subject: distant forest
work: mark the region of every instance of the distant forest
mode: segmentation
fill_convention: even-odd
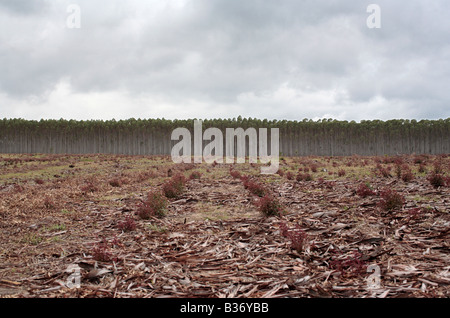
[[[365,120],[360,122],[325,119],[316,121],[305,119],[301,121],[255,119],[238,117],[231,119],[203,119],[203,132],[206,128],[213,127],[221,129],[225,138],[225,128],[267,128],[270,138],[270,128],[279,128],[280,154],[286,156],[299,156],[314,155],[337,156],[358,154],[363,155],[428,154],[441,154],[450,153],[450,118],[435,120]],[[0,123],[0,153],[36,153],[79,154],[97,153],[139,155],[170,155],[173,145],[179,141],[171,141],[171,133],[175,128],[184,127],[192,131],[194,120],[139,119],[115,120],[89,120],[85,121],[69,120],[45,120],[3,119]],[[205,146],[210,141],[204,141]]]

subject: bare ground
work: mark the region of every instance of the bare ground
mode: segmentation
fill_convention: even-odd
[[[371,157],[315,158],[289,158],[282,160],[281,171],[297,173],[298,169],[315,163],[318,167],[311,181],[288,180],[285,175],[259,176],[259,165],[233,165],[234,169],[252,176],[267,187],[284,206],[284,212],[277,216],[265,217],[257,208],[258,197],[250,193],[240,181],[229,174],[230,165],[175,165],[166,157],[92,156],[59,156],[3,155],[1,164],[0,207],[0,295],[4,297],[224,297],[256,298],[287,297],[448,297],[450,280],[449,231],[450,225],[448,185],[434,188],[427,179],[427,172],[419,173],[413,156],[401,159],[413,169],[415,177],[408,183],[394,176],[394,163],[384,158]],[[137,207],[151,189],[159,188],[168,177],[169,169],[189,176],[192,171],[202,172],[201,178],[187,181],[185,190],[181,196],[171,200],[164,218],[140,219],[136,214]],[[356,193],[357,186],[365,182],[369,183],[376,193],[387,187],[396,190],[406,198],[402,207],[391,211],[385,211],[379,207],[380,195],[362,197]],[[307,234],[301,249],[294,249],[292,243],[280,230],[281,222],[290,227],[298,226]],[[426,156],[424,160],[428,173],[438,159],[447,177],[450,158]],[[373,172],[377,162],[392,168],[390,177],[381,177]],[[129,216],[135,221],[136,229],[125,232],[117,226]],[[120,180],[120,186],[113,186],[108,182],[115,178]],[[344,169],[347,174],[338,176],[338,169]],[[93,186],[92,191],[86,189],[87,184]]]

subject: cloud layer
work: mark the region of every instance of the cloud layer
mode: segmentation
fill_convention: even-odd
[[[450,20],[450,3],[445,0],[430,2],[415,0],[407,2],[378,1],[381,11],[381,29],[369,29],[366,24],[369,2],[341,1],[284,0],[280,2],[256,0],[240,1],[218,0],[127,0],[32,1],[2,0],[0,6],[0,117],[90,119],[165,117],[182,118],[252,117],[275,119],[332,118],[350,120],[403,118],[427,119],[446,118],[450,116]],[[67,28],[67,6],[73,2],[81,8],[81,29]]]

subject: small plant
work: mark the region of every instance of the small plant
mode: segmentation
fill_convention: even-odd
[[[84,185],[80,187],[81,191],[85,194],[88,193],[92,193],[98,191],[98,187],[94,185],[94,183],[93,182],[88,180]]]
[[[257,182],[253,180],[248,180],[247,184],[246,182],[246,187],[250,192],[251,193],[260,197],[262,197],[265,195],[267,191],[264,186]]]
[[[45,208],[50,209],[52,209],[56,207],[56,205],[51,197],[47,196],[45,196],[43,204]]]
[[[298,173],[296,177],[296,181],[300,182],[301,181],[312,181],[313,179],[313,177],[308,173]]]
[[[361,196],[362,197],[372,196],[376,194],[376,192],[372,190],[372,189],[368,183],[361,183],[356,190],[357,195]]]
[[[102,237],[102,240],[94,245],[92,251],[93,258],[97,261],[103,262],[107,262],[111,260],[112,256],[109,250],[109,245],[106,239]]]
[[[145,181],[150,178],[155,178],[159,175],[154,171],[142,171],[144,172],[139,172],[136,176],[136,178],[137,182],[141,182]]]
[[[335,181],[330,181],[324,180],[326,181],[323,181],[320,185],[325,188],[328,189],[332,190],[333,189],[335,185]]]
[[[383,189],[380,194],[381,200],[379,201],[378,206],[385,211],[389,211],[387,212],[393,211],[402,207],[405,203],[405,198],[399,193],[389,188]]]
[[[247,175],[242,175],[244,176],[240,176],[242,177],[240,178],[245,189],[247,189],[248,188],[248,184],[250,180],[250,177]]]
[[[433,163],[433,172],[436,174],[441,174],[443,173],[442,162],[439,158],[438,160]]]
[[[374,171],[376,175],[386,178],[392,177],[391,176],[389,169],[382,166],[378,163],[376,166],[375,171]]]
[[[406,213],[409,217],[411,219],[419,219],[423,217],[424,213],[424,209],[420,208],[412,208],[408,210],[407,209]]]
[[[167,228],[163,226],[159,226],[154,224],[150,224],[146,226],[152,231],[162,233],[167,232],[168,229]]]
[[[276,198],[269,194],[267,194],[263,196],[263,197],[259,199],[258,204],[257,204],[260,211],[264,216],[276,216],[280,214],[283,210],[283,208],[281,204]]]
[[[332,259],[330,263],[330,267],[341,273],[343,275],[349,277],[361,274],[366,272],[366,266],[365,262],[362,258],[363,255],[357,251],[353,251],[350,255],[344,256],[340,255]]]
[[[404,158],[402,156],[396,155],[398,156],[394,156],[391,160],[395,165],[399,166],[403,165],[404,161]]]
[[[414,157],[414,163],[416,164],[420,164],[420,165],[424,164],[427,159],[428,158],[424,155],[418,155]]]
[[[403,169],[402,165],[398,164],[396,165],[395,166],[395,170],[397,178],[400,179],[401,177],[402,169]]]
[[[292,180],[294,179],[294,175],[292,171],[288,171],[286,174],[286,179],[288,180]]]
[[[407,164],[397,164],[395,167],[395,172],[398,179],[402,179],[405,182],[409,182],[414,179],[414,175],[411,170]]]
[[[410,169],[409,168],[405,170],[401,173],[401,179],[405,182],[409,182],[413,180],[414,179],[414,175]]]
[[[180,196],[183,193],[186,181],[185,177],[181,174],[177,174],[171,177],[171,179],[167,181],[163,184],[162,188],[164,195],[168,198],[176,198]]]
[[[201,173],[197,171],[193,171],[190,175],[189,178],[190,180],[195,179],[200,179],[201,177]]]
[[[127,232],[132,231],[136,229],[136,224],[133,218],[129,216],[126,216],[125,219],[117,224],[117,228],[124,232]]]
[[[436,170],[432,172],[431,172],[427,179],[434,188],[438,188],[443,186],[446,184],[445,181],[444,177],[441,173],[437,173]]]
[[[37,178],[34,180],[36,184],[40,184],[38,185],[44,184],[44,180],[39,178]]]
[[[138,208],[137,215],[143,219],[147,219],[153,216],[156,217],[161,217],[165,216],[165,214],[167,207],[167,197],[160,192],[156,191],[152,191],[148,193],[147,199],[143,202],[141,204]]]
[[[235,179],[241,179],[241,175],[240,172],[232,169],[230,169],[230,175]]]
[[[425,173],[427,171],[426,166],[425,164],[421,163],[419,165],[418,172],[421,173]]]
[[[111,180],[110,179],[109,184],[113,187],[121,187],[122,185],[122,181],[120,179],[116,178],[115,178]]]
[[[345,176],[346,172],[344,169],[339,169],[338,172],[338,176],[340,177]]]
[[[291,244],[291,247],[298,252],[301,252],[303,249],[307,238],[307,234],[302,230],[298,224],[293,228],[288,228],[287,224],[283,222],[280,225],[281,235],[286,238],[290,240]]]

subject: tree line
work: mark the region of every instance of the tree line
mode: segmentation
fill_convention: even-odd
[[[299,121],[244,118],[240,117],[229,119],[203,119],[203,131],[210,127],[220,128],[225,135],[225,128],[279,128],[281,155],[290,156],[321,155],[331,156],[354,155],[385,155],[414,153],[419,154],[439,154],[450,153],[450,118],[435,120],[415,120],[399,119],[383,121],[379,120],[343,121],[330,119],[314,120],[306,119]],[[0,153],[59,153],[76,154],[99,153],[139,155],[169,155],[173,146],[177,141],[171,140],[171,133],[175,128],[184,127],[192,131],[194,120],[141,119],[113,120],[61,120],[45,119],[40,120],[6,119],[0,120]]]

